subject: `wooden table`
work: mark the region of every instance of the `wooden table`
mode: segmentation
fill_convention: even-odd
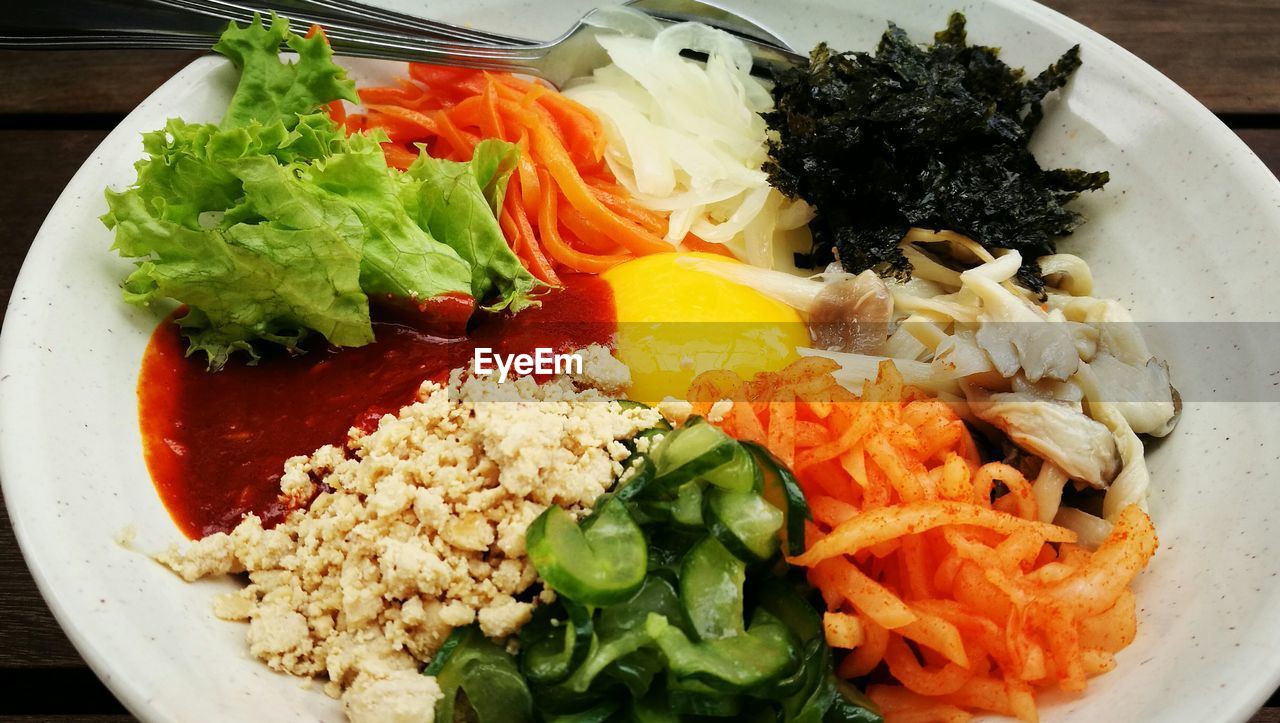
[[[185,53],[104,52],[48,53],[0,52],[0,260],[0,323],[22,260],[44,216],[70,177],[111,128],[144,97],[196,56]],[[1048,0],[1048,4],[1085,23],[1147,60],[1202,101],[1236,131],[1274,171],[1280,172],[1280,0]],[[0,510],[0,720],[127,721],[130,717],[87,667],[48,612],[17,549],[4,509]],[[1280,698],[1274,697],[1252,723],[1280,723]]]

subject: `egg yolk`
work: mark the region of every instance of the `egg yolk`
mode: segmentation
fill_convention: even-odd
[[[628,397],[651,405],[668,396],[683,399],[694,377],[705,371],[728,368],[747,380],[758,372],[778,369],[797,359],[795,348],[809,344],[807,329],[797,311],[750,288],[680,264],[679,258],[698,257],[727,261],[727,257],[703,253],[664,253],[637,258],[614,267],[600,276],[613,290],[618,323],[616,355],[632,369],[632,383]]]

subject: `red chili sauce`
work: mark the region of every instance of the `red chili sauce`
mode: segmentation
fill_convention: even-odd
[[[238,357],[217,373],[208,373],[203,357],[184,357],[186,342],[170,319],[158,326],[146,350],[138,383],[141,428],[147,465],[157,490],[175,522],[189,538],[232,530],[246,513],[254,512],[272,527],[290,511],[278,498],[284,460],[345,440],[349,427],[372,429],[380,417],[412,402],[423,380],[444,381],[452,369],[469,365],[475,348],[490,347],[500,354],[530,353],[537,347],[548,347],[561,354],[595,343],[611,345],[616,325],[612,292],[597,276],[565,277],[564,288],[541,296],[542,305],[510,316],[477,312],[467,325],[471,298],[437,300],[421,309],[374,305],[375,343],[362,347],[341,349],[317,345],[299,356],[278,353],[251,367]]]

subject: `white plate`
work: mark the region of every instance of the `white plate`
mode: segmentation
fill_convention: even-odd
[[[110,253],[111,236],[96,218],[105,211],[102,189],[131,183],[142,132],[160,128],[166,118],[217,119],[234,78],[226,63],[208,58],[194,62],[146,100],[109,136],[70,182],[36,238],[14,292],[0,344],[0,479],[18,539],[44,596],[81,654],[134,714],[148,720],[340,720],[340,709],[317,689],[269,671],[246,655],[243,626],[213,619],[209,600],[231,581],[185,584],[143,556],[113,542],[126,527],[137,527],[139,549],[154,550],[181,539],[151,485],[141,454],[134,384],[144,346],[159,318],[120,301],[118,285],[130,266]],[[1238,139],[1186,93],[1124,50],[1065,17],[1025,1],[909,3],[893,0],[775,2],[757,0],[741,8],[801,49],[825,39],[838,48],[869,49],[891,18],[921,40],[943,26],[951,8],[967,12],[972,40],[1001,47],[1009,62],[1038,70],[1075,42],[1083,45],[1084,64],[1062,102],[1054,103],[1036,141],[1042,163],[1111,170],[1112,184],[1083,203],[1091,221],[1064,247],[1090,259],[1102,290],[1129,305],[1139,319],[1165,321],[1275,321],[1280,316],[1273,283],[1274,244],[1280,236],[1280,185]],[[1173,437],[1149,455],[1155,484],[1150,505],[1163,543],[1152,566],[1138,581],[1141,625],[1137,641],[1119,655],[1119,669],[1091,682],[1087,695],[1047,697],[1044,720],[1238,721],[1247,718],[1280,683],[1280,588],[1272,523],[1278,523],[1280,419],[1273,404],[1191,403]],[[490,0],[431,5],[437,17],[516,34],[552,36],[589,8],[593,0],[554,4]],[[359,76],[388,73],[387,66],[354,64]],[[1276,369],[1274,358],[1257,361],[1258,374]],[[1192,367],[1172,357],[1176,378]]]

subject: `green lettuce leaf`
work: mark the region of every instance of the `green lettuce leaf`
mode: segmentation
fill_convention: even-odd
[[[388,168],[376,139],[358,135],[350,138],[349,151],[318,162],[302,172],[302,180],[325,191],[336,201],[348,204],[360,218],[367,232],[363,247],[361,284],[367,293],[425,299],[449,291],[472,292],[472,267],[455,249],[438,241],[410,216],[400,198],[399,171]]]
[[[489,308],[517,311],[536,303],[529,294],[539,283],[524,267],[507,244],[496,217],[500,211],[508,180],[518,160],[519,149],[512,144],[490,138],[478,144],[469,164],[433,158],[423,152],[405,174],[410,181],[403,193],[405,206],[421,226],[456,250],[471,266],[471,294],[478,299],[497,298]]]
[[[279,120],[291,128],[296,117],[312,112],[320,105],[336,99],[359,102],[354,85],[346,76],[344,70],[332,62],[332,51],[321,34],[306,38],[289,32],[288,20],[273,15],[269,26],[264,27],[259,16],[243,29],[232,22],[212,49],[231,60],[242,75],[221,124],[225,127],[238,127],[257,122],[267,125]],[[283,42],[300,56],[297,63],[282,63],[278,51]]]
[[[258,19],[247,28],[230,27],[214,49],[227,55],[243,72],[228,112],[220,124],[191,124],[175,118],[162,130],[144,135],[145,159],[136,164],[137,182],[122,192],[107,190],[108,211],[102,221],[115,231],[115,251],[137,262],[123,286],[125,300],[139,305],[172,298],[188,308],[179,322],[189,343],[188,354],[203,353],[214,371],[238,351],[257,359],[259,342],[278,343],[294,351],[311,331],[337,346],[359,346],[373,341],[368,297],[388,295],[422,300],[444,293],[468,293],[483,301],[496,296],[493,307],[518,310],[534,303],[528,297],[536,282],[507,247],[495,216],[517,158],[515,146],[498,141],[482,143],[469,164],[422,159],[409,174],[387,167],[381,147],[382,133],[349,135],[318,108],[328,101],[356,96],[321,38],[307,40],[288,34],[286,22],[275,17],[267,28]],[[282,40],[300,54],[297,64],[282,64],[277,56]]]
[[[148,134],[143,142],[151,157],[139,164],[139,183],[125,192],[106,191],[109,211],[102,220],[115,231],[114,249],[123,256],[143,259],[123,284],[125,300],[139,305],[170,297],[189,306],[180,323],[189,341],[188,353],[206,353],[211,368],[220,368],[234,351],[256,355],[250,342],[258,338],[295,349],[307,330],[316,330],[336,345],[362,345],[372,340],[367,299],[359,283],[364,227],[352,209],[300,180],[281,160],[296,156],[295,144],[312,144],[317,136],[285,131],[281,122],[252,132],[170,121],[165,131]],[[346,143],[335,126],[327,143]],[[306,119],[301,123],[318,128],[318,119]]]

